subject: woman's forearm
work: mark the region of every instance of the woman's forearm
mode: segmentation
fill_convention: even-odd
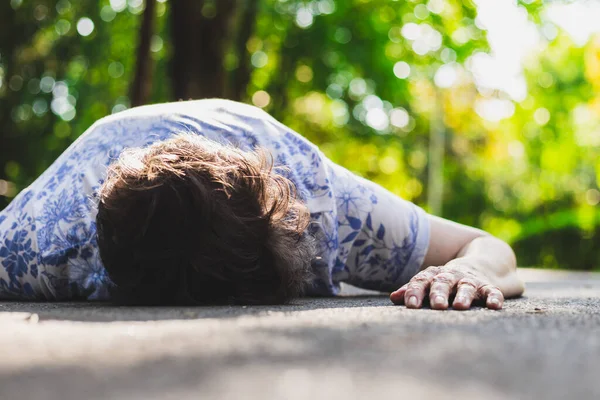
[[[458,252],[457,257],[445,265],[454,265],[467,264],[476,269],[487,276],[493,284],[499,288],[503,293],[505,297],[513,297],[521,295],[524,290],[524,284],[518,277],[516,271],[516,257],[511,247],[503,241],[490,235],[484,235],[474,239],[466,245]]]

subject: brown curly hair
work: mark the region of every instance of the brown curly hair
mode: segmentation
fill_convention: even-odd
[[[310,276],[310,266],[315,254],[313,239],[305,232],[311,218],[307,208],[297,197],[293,183],[275,170],[267,152],[263,150],[248,152],[214,142],[197,135],[181,134],[146,147],[125,150],[116,162],[109,167],[108,175],[99,192],[98,214],[96,220],[100,255],[109,276],[115,285],[112,298],[122,304],[174,305],[179,304],[271,304],[284,303],[301,294]]]

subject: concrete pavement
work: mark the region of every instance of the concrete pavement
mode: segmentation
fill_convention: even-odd
[[[507,302],[504,310],[497,312],[478,308],[464,312],[452,311],[414,310],[393,306],[385,296],[357,295],[355,291],[347,290],[348,297],[328,299],[302,299],[289,306],[257,307],[138,308],[81,303],[0,303],[0,399],[259,399],[368,399],[372,398],[419,399],[423,398],[448,399],[463,396],[478,399],[600,399],[600,275],[525,270],[521,273],[529,285],[525,297]]]

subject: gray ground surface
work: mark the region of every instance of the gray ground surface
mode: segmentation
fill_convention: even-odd
[[[81,303],[47,304],[0,303],[0,399],[241,399],[303,399],[426,398],[439,399],[467,396],[472,399],[600,399],[600,275],[523,271],[523,277],[529,282],[526,297],[507,302],[504,310],[499,312],[480,309],[464,312],[453,311],[411,310],[391,305],[386,297],[358,295],[331,299],[304,299],[291,306],[266,307],[153,308],[123,308]]]

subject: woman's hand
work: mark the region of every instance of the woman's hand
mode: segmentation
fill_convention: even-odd
[[[390,299],[395,304],[404,305],[408,308],[421,308],[427,295],[432,309],[443,310],[447,309],[452,301],[452,308],[459,310],[469,309],[474,301],[485,301],[487,308],[497,310],[502,308],[504,297],[500,289],[492,284],[490,280],[477,268],[464,261],[459,263],[455,260],[442,267],[433,266],[425,269],[418,273],[405,285],[391,294]]]

